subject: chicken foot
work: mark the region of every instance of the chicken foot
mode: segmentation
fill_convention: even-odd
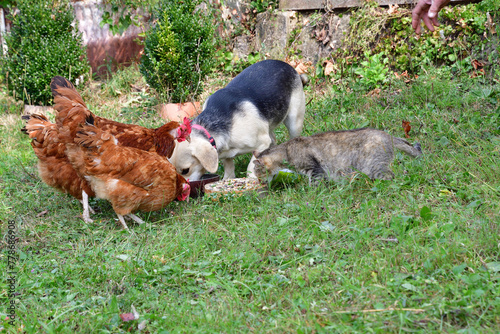
[[[141,224],[145,223],[141,218],[134,214],[131,213],[127,215],[127,216],[139,224]]]
[[[82,217],[85,223],[92,223],[93,221],[90,217],[89,211],[90,212],[95,215],[95,211],[89,206],[88,201],[88,197],[87,193],[83,190],[82,191],[82,200],[80,201],[83,206],[83,210]]]
[[[119,214],[117,214],[118,218],[120,222],[124,228],[124,229],[128,230],[128,227],[126,223],[125,224],[124,216]]]
[[[124,215],[117,214],[119,220],[123,227],[128,230],[128,227],[126,223],[125,222],[124,217],[130,218],[131,219],[135,221],[136,223],[141,224],[145,223],[142,219],[135,215],[131,213],[130,214]]]

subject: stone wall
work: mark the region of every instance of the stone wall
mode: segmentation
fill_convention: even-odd
[[[366,0],[280,0],[279,4],[279,8],[283,10],[314,10],[327,8],[331,10],[332,9],[349,8],[362,6]],[[407,5],[411,5],[416,4],[418,0],[374,0],[381,6],[386,6],[398,4],[399,5],[403,4]],[[451,4],[467,3],[481,1],[479,0],[451,0]]]
[[[236,37],[230,44],[235,57],[244,59],[251,53],[260,53],[269,58],[276,58],[283,59],[291,55],[296,54],[300,56],[302,60],[315,63],[322,58],[326,57],[336,48],[340,47],[342,38],[349,29],[349,15],[343,10],[329,12],[328,24],[319,31],[314,18],[324,12],[308,10],[275,10],[257,14],[255,26],[255,32],[254,36],[244,34]],[[226,7],[222,12],[230,14],[223,15],[223,19],[230,22],[224,26],[233,31],[235,26],[246,23],[241,21],[247,19],[249,9],[243,5],[245,1],[234,0],[225,2]]]
[[[114,70],[118,64],[122,64],[126,65],[139,58],[144,46],[137,43],[139,33],[144,32],[147,25],[146,23],[147,19],[142,21],[142,28],[132,25],[124,32],[119,35],[113,35],[107,24],[100,28],[104,10],[103,0],[84,0],[82,1],[74,1],[73,5],[75,13],[75,17],[78,23],[78,29],[82,34],[83,42],[87,47],[87,54],[93,73],[104,74],[109,70]],[[136,14],[140,17],[144,16],[139,13]]]
[[[349,30],[349,20],[350,16],[346,14],[340,15],[334,13],[330,15],[329,24],[325,27],[318,31],[312,19],[312,13],[299,12],[295,11],[275,11],[271,12],[262,13],[257,16],[257,21],[255,41],[255,51],[263,53],[275,58],[283,58],[288,55],[293,54],[298,54],[305,60],[315,63],[321,58],[328,56],[335,48],[339,47],[344,34]],[[290,41],[292,36],[294,41]]]
[[[280,0],[280,9],[272,12],[261,13],[257,15],[255,34],[252,39],[247,36],[236,37],[233,51],[240,59],[252,52],[258,52],[273,58],[282,58],[295,54],[299,55],[303,60],[315,63],[322,58],[326,57],[334,50],[340,47],[343,38],[349,30],[349,22],[350,16],[345,8],[361,6],[365,0]],[[381,6],[394,5],[400,4],[411,5],[415,4],[418,0],[376,0]],[[479,1],[477,0],[452,0],[451,4],[460,4]],[[325,16],[321,25],[317,25],[317,16]],[[232,2],[243,2],[237,0]]]

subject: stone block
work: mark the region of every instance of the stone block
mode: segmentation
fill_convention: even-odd
[[[266,55],[271,58],[284,58],[286,55],[288,38],[293,29],[296,27],[298,21],[296,12],[292,11],[276,11],[274,12],[265,12],[257,15],[255,46],[255,50]]]

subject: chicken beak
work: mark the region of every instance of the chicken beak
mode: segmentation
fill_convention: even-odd
[[[182,186],[182,190],[180,194],[177,198],[177,199],[181,201],[185,201],[189,203],[190,192],[191,188],[189,184],[188,183],[184,183]]]

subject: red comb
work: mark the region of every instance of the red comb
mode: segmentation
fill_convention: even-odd
[[[177,141],[180,142],[187,140],[191,133],[191,121],[189,118],[185,117],[184,116],[183,124],[180,125],[177,131]]]

